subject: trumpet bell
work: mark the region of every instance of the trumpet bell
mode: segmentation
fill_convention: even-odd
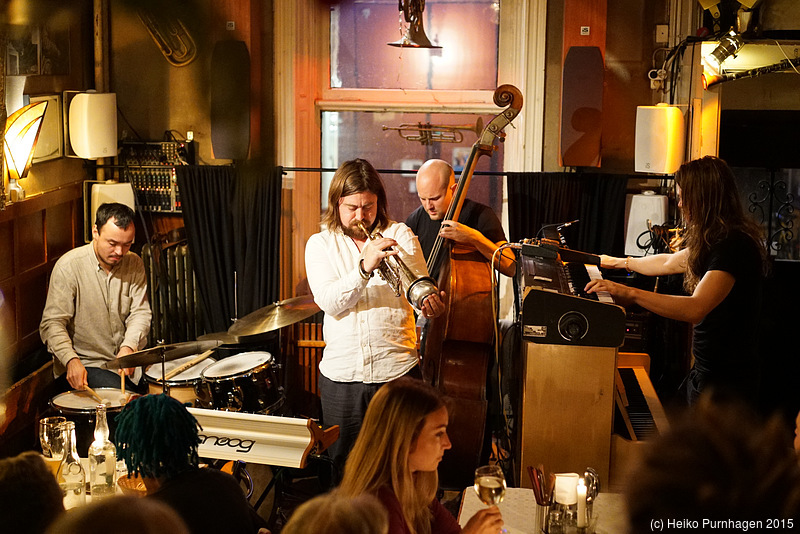
[[[421,312],[426,297],[439,293],[434,280],[430,277],[420,277],[410,284],[406,296],[408,301],[416,310]]]
[[[393,42],[387,43],[390,46],[398,47],[419,48],[439,49],[443,47],[432,44],[424,31],[421,20],[416,23],[410,23],[403,36],[398,40]]]

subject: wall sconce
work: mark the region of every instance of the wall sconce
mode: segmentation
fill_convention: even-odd
[[[11,203],[24,199],[25,193],[19,181],[27,176],[29,170],[47,106],[47,101],[41,101],[26,106],[16,111],[7,119],[4,132],[4,168],[9,180],[9,194]]]
[[[420,48],[427,48],[438,49],[443,47],[437,45],[433,45],[426,35],[423,28],[422,16],[424,9],[425,0],[400,0],[399,5],[399,9],[405,20],[408,25],[403,32],[403,23],[401,18],[400,25],[402,36],[398,41],[387,43],[388,45],[397,47]]]

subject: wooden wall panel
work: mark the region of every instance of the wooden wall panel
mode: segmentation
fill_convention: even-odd
[[[15,255],[13,245],[13,221],[8,221],[4,222],[0,222],[0,243],[6,244],[0,254],[0,281],[9,279],[14,273],[14,263]]]
[[[38,329],[42,313],[46,300],[48,280],[48,274],[44,269],[40,273],[25,281],[19,285],[19,293],[20,297],[17,302],[18,316],[18,333],[20,341],[33,336],[35,342],[39,339]]]
[[[73,248],[73,235],[72,228],[73,206],[69,203],[64,203],[47,209],[45,212],[47,258],[53,258],[58,257]]]
[[[17,328],[17,324],[15,312],[16,308],[16,287],[11,284],[0,284],[0,357],[6,357],[1,361],[13,361],[11,354],[10,348],[16,344],[18,335]]]
[[[6,420],[0,424],[0,456],[18,453],[35,445],[35,424],[40,410],[46,409],[53,380],[51,362],[42,363],[42,344],[37,331],[46,299],[49,274],[60,255],[80,244],[79,230],[82,214],[81,183],[77,182],[29,198],[23,201],[7,205],[5,210],[0,212],[0,312],[0,388],[6,408]]]
[[[45,263],[45,255],[44,220],[42,211],[38,211],[33,213],[25,215],[19,218],[15,226],[16,235],[15,240],[15,245],[18,260],[17,267],[17,274],[21,274],[25,271]]]

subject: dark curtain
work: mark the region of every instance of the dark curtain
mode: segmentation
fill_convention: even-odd
[[[248,172],[238,172],[233,166],[181,166],[176,169],[191,258],[194,266],[204,313],[204,325],[206,333],[227,331],[234,317],[242,317],[277,300],[279,293],[279,254],[281,186],[282,168],[276,168],[266,174],[251,168]],[[236,285],[238,299],[233,298]]]
[[[190,255],[197,280],[199,294],[202,305],[205,332],[226,332],[234,315],[234,274],[235,270],[232,209],[236,172],[231,166],[177,166],[176,172],[188,242]]]
[[[573,249],[589,252],[621,255],[624,247],[625,193],[629,176],[594,173],[510,173],[507,177],[509,222],[509,241],[515,242],[528,238],[535,238],[544,225],[565,223],[574,220],[580,220],[562,231],[568,246]]]
[[[240,318],[278,300],[279,294],[279,255],[282,167],[277,167],[264,176],[260,173],[245,173],[238,178],[235,186],[233,221],[235,259],[238,276],[238,309]]]

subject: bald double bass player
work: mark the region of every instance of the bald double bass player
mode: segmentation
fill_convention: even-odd
[[[466,198],[458,221],[444,219],[446,212],[452,201],[457,187],[454,171],[450,164],[440,159],[430,159],[421,166],[416,175],[416,186],[421,205],[406,219],[406,224],[418,236],[426,261],[430,256],[437,235],[452,242],[474,247],[487,261],[491,261],[495,250],[507,242],[500,220],[490,207]],[[516,268],[515,258],[511,250],[505,250],[495,261],[494,267],[499,272],[510,277],[514,276]],[[438,279],[440,264],[435,266],[429,266],[430,274],[434,279]]]

